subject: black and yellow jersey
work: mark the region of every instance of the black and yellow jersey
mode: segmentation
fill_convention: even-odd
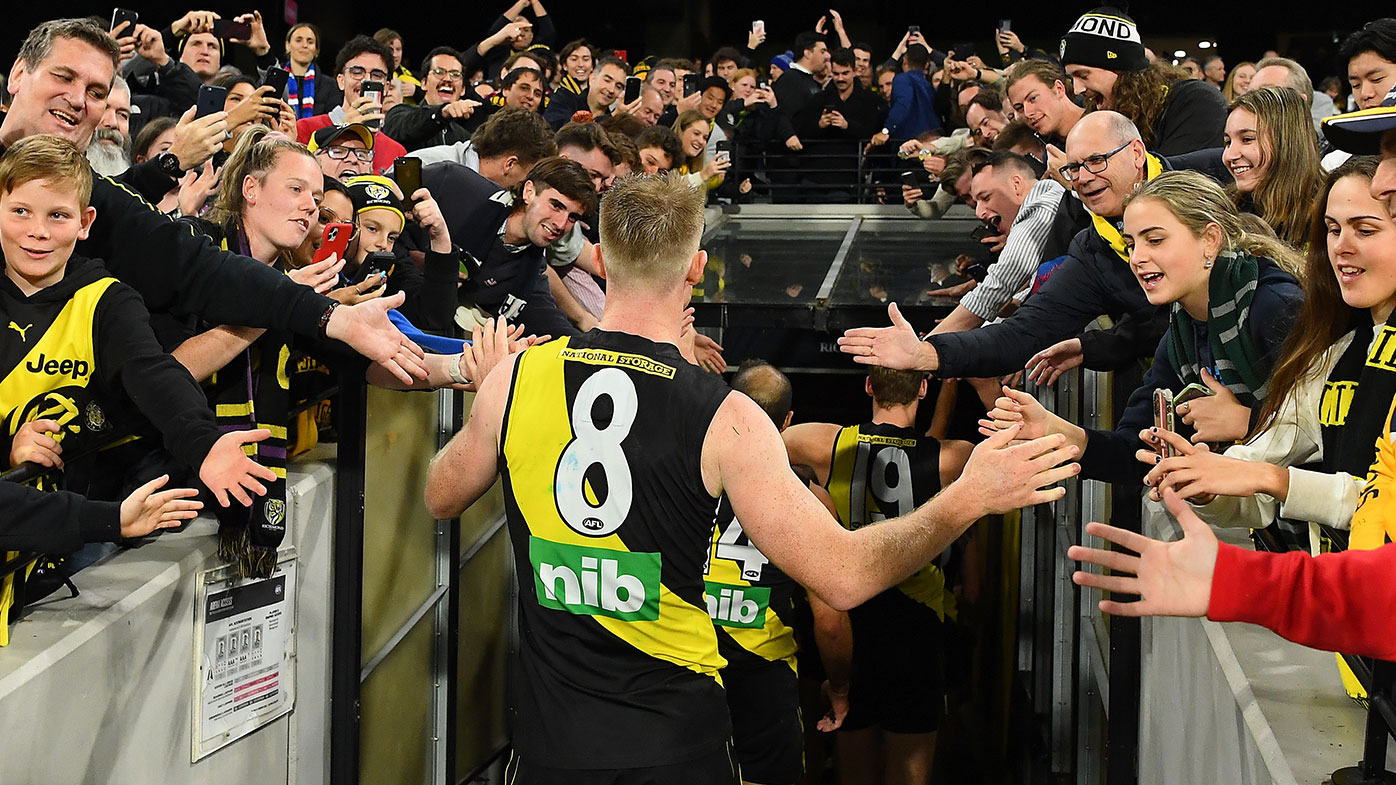
[[[61,431],[54,436],[64,445],[65,459],[102,445],[120,431],[114,419],[123,427],[140,427],[127,401],[161,431],[168,449],[184,463],[196,470],[220,434],[199,387],[182,365],[162,350],[149,325],[149,315],[137,293],[114,278],[97,262],[72,256],[62,280],[26,297],[7,276],[0,276],[0,322],[5,334],[0,343],[0,417],[4,417],[4,441],[7,446],[23,423],[43,418],[58,421]]]
[[[703,576],[707,611],[717,629],[720,651],[730,667],[755,666],[783,660],[794,670],[796,663],[797,642],[792,628],[794,613],[793,595],[797,584],[764,556],[748,539],[725,494],[716,506],[710,546]]]
[[[883,520],[908,514],[941,490],[940,469],[940,444],[935,438],[918,434],[913,429],[884,424],[865,423],[840,429],[835,441],[826,488],[834,501],[840,523],[851,530]],[[935,564],[930,564],[889,591],[898,591],[935,611],[942,620],[955,617],[955,597],[946,589],[944,573]]]
[[[706,492],[700,471],[701,447],[713,417],[730,390],[718,379],[687,363],[674,346],[600,329],[528,349],[516,362],[500,436],[505,511],[520,576],[520,649],[515,702],[514,745],[520,754],[556,768],[636,768],[680,762],[726,742],[732,731],[718,671],[724,666],[704,596],[703,572],[717,501]]]

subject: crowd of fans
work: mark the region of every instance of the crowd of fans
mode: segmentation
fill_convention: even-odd
[[[983,435],[1061,436],[1087,477],[1148,488],[1184,521],[1200,600],[1170,604],[1155,596],[1162,545],[1101,526],[1092,530],[1144,555],[1077,554],[1139,578],[1078,573],[1078,582],[1115,589],[1145,587],[1145,603],[1105,609],[1273,620],[1220,591],[1248,568],[1281,582],[1308,563],[1290,558],[1283,570],[1218,550],[1205,525],[1290,528],[1282,542],[1312,550],[1379,549],[1388,538],[1382,486],[1395,472],[1391,411],[1396,394],[1396,230],[1390,214],[1395,146],[1377,133],[1396,70],[1396,19],[1377,19],[1345,38],[1340,50],[1346,76],[1316,75],[1276,53],[1228,67],[1219,55],[1173,63],[1152,53],[1130,17],[1111,7],[1088,12],[1032,49],[1006,24],[995,31],[992,55],[909,28],[892,49],[851,40],[835,9],[773,51],[764,23],[708,56],[669,51],[631,59],[581,38],[564,43],[541,0],[518,0],[468,47],[434,46],[412,62],[403,36],[389,28],[351,38],[330,55],[315,24],[297,23],[274,41],[258,11],[231,18],[196,9],[175,20],[55,19],[30,32],[9,75],[0,140],[0,246],[6,261],[0,412],[6,416],[9,464],[64,469],[63,490],[47,494],[1,482],[11,515],[0,528],[5,548],[61,552],[178,525],[199,507],[192,490],[157,491],[166,482],[206,489],[217,502],[224,555],[254,576],[268,571],[284,530],[286,459],[333,435],[322,407],[291,415],[313,385],[346,368],[380,386],[475,389],[501,358],[544,340],[590,332],[606,310],[605,265],[597,231],[604,194],[630,175],[673,173],[711,202],[844,201],[866,192],[931,221],[964,202],[980,221],[986,263],[965,265],[963,281],[928,293],[957,303],[939,324],[911,325],[892,304],[892,327],[851,329],[839,345],[872,373],[872,419],[859,426],[790,422],[790,383],[770,366],[747,365],[732,386],[763,404],[815,491],[848,529],[909,512],[959,476],[971,445],[947,437],[945,416],[958,383],[943,385],[931,434],[912,431],[928,372],[967,383],[983,407]],[[955,621],[954,587],[939,562],[845,615],[809,596],[829,712],[820,727],[840,731],[841,781],[929,781],[948,683],[940,628]],[[1070,369],[1120,370],[1152,361],[1112,431],[1083,431],[1003,380],[1020,372],[1049,386]],[[803,775],[793,649],[760,660],[789,680],[764,707],[771,723],[737,722],[736,755],[759,782],[795,782]],[[1306,643],[1391,655],[1389,624],[1356,641],[1309,628],[1281,630]],[[905,498],[850,457],[867,443],[908,449],[870,462],[904,461]],[[685,325],[685,360],[714,375],[728,369],[721,345]],[[744,670],[727,676],[734,712],[753,703]],[[1168,390],[1177,433],[1158,426],[1157,390]],[[868,160],[911,170],[886,180]],[[115,433],[142,437],[99,453]],[[1330,121],[1340,110],[1377,110]]]

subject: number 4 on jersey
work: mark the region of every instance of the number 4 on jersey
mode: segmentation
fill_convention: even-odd
[[[723,533],[715,549],[715,558],[733,561],[740,564],[742,578],[750,582],[758,581],[761,577],[763,568],[769,561],[745,536],[740,522],[734,518]]]

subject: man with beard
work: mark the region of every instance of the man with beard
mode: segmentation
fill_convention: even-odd
[[[430,146],[448,145],[469,140],[469,128],[467,122],[482,104],[478,101],[464,98],[465,77],[460,56],[453,48],[442,46],[431,50],[423,61],[421,71],[423,82],[421,106],[401,104],[389,110],[384,121],[384,132],[410,151]]]
[[[126,80],[118,76],[114,78],[106,110],[86,151],[86,156],[97,174],[114,178],[130,169],[129,150],[129,125],[132,109],[130,88]]]
[[[518,187],[505,191],[467,167],[449,161],[434,164],[423,169],[423,185],[437,196],[452,239],[481,264],[459,288],[462,307],[457,313],[456,322],[466,328],[491,316],[500,316],[524,325],[529,333],[559,337],[579,334],[552,297],[544,256],[545,248],[566,235],[581,216],[595,211],[596,191],[591,176],[581,163],[555,156],[540,161]]]

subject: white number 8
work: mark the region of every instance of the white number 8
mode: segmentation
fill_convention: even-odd
[[[625,372],[617,368],[606,368],[589,377],[582,385],[573,404],[570,421],[576,438],[567,446],[558,462],[555,484],[555,496],[558,510],[569,527],[586,536],[599,537],[611,534],[622,525],[629,513],[633,497],[632,477],[621,444],[632,428],[638,409],[638,398],[633,382]],[[598,506],[592,505],[585,492],[585,474],[594,465],[600,465],[605,479],[605,500]],[[596,401],[603,396],[610,398],[613,414],[606,428],[597,429],[592,419]]]

